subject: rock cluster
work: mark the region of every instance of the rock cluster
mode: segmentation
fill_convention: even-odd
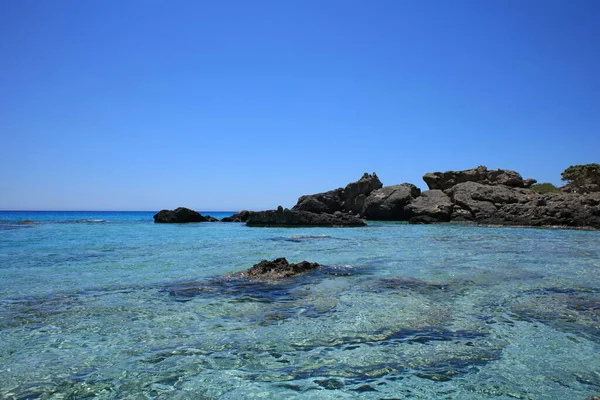
[[[247,270],[233,274],[232,276],[236,277],[252,279],[267,279],[269,280],[285,278],[304,273],[319,268],[321,264],[304,261],[294,264],[295,263],[290,263],[284,258],[278,258],[272,261],[264,260]]]
[[[488,170],[484,165],[470,170],[426,173],[423,178],[430,189],[422,192],[414,185],[407,183],[384,187],[376,174],[364,174],[361,179],[346,186],[326,192],[302,196],[291,210],[271,211],[251,214],[247,225],[256,226],[277,225],[282,226],[309,225],[345,225],[356,226],[352,222],[348,224],[336,223],[334,217],[339,221],[353,217],[363,218],[369,220],[393,220],[414,223],[467,222],[498,225],[555,226],[600,228],[600,193],[577,194],[569,193],[558,193],[542,194],[528,189],[536,180],[522,178],[518,172],[502,169]]]
[[[298,227],[303,226],[328,226],[326,227],[336,226],[357,227],[366,225],[364,221],[358,217],[337,211],[333,214],[325,213],[316,213],[307,211],[284,209],[280,206],[277,210],[270,210],[250,213],[246,221],[246,226],[263,227],[272,227],[276,226],[287,227],[294,226]]]
[[[515,171],[498,169],[494,170],[489,170],[483,165],[473,169],[458,171],[436,172],[424,174],[423,179],[431,190],[435,189],[444,190],[449,189],[460,183],[467,182],[476,182],[487,185],[503,185],[511,187],[528,188],[538,181],[534,179],[523,179],[520,174]]]
[[[527,189],[516,188],[500,185],[492,186],[474,182],[465,182],[456,185],[444,192],[448,197],[453,206],[450,215],[450,221],[471,221],[484,224],[536,226],[556,226],[600,228],[600,193],[593,193],[581,195],[566,193],[558,193],[540,194]]]
[[[357,181],[340,188],[321,193],[301,196],[293,209],[281,208],[259,212],[243,211],[221,220],[225,222],[245,222],[247,226],[262,227],[336,226],[357,227],[365,225],[364,219],[374,220],[406,221],[413,223],[469,222],[481,224],[536,226],[561,226],[581,228],[600,228],[600,192],[584,193],[551,193],[543,194],[529,189],[535,180],[522,178],[520,174],[511,170],[488,170],[484,165],[469,170],[426,173],[423,178],[430,190],[422,191],[413,184],[407,183],[385,187],[375,173],[365,174]],[[211,217],[202,215],[186,208],[179,208],[173,211],[163,210],[154,216],[155,222],[192,222],[217,221]]]

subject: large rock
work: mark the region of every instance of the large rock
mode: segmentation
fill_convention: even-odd
[[[361,212],[366,218],[374,220],[406,220],[407,216],[404,209],[414,198],[419,196],[420,190],[414,185],[405,183],[400,185],[387,186],[373,191],[364,201],[364,205]]]
[[[375,190],[382,188],[383,185],[375,173],[372,174],[364,173],[360,180],[350,183],[345,187],[343,192],[344,200],[344,209],[343,211],[355,213],[362,213],[364,206],[364,202],[369,195]]]
[[[248,218],[252,212],[245,210],[243,210],[229,217],[225,217],[221,219],[221,222],[246,222]]]
[[[493,170],[489,170],[483,165],[473,169],[458,171],[435,172],[424,174],[423,179],[431,190],[447,190],[458,184],[466,182],[475,182],[488,185],[503,185],[511,187],[526,188],[537,182],[535,179],[528,179],[524,180],[519,173],[511,170],[505,170],[499,169]]]
[[[327,213],[331,214],[337,211],[343,211],[345,202],[344,199],[344,191],[341,187],[327,192],[301,196],[298,200],[297,204],[292,208],[295,211],[305,211],[315,213]]]
[[[153,218],[155,223],[179,223],[202,222],[213,222],[218,220],[210,216],[203,216],[199,213],[193,210],[184,207],[180,207],[174,210],[162,210],[155,214]]]
[[[299,210],[284,209],[280,206],[277,210],[270,210],[250,213],[246,222],[246,226],[261,227],[292,227],[303,226],[307,227],[318,226],[339,227],[343,226],[352,227],[365,226],[364,221],[358,217],[338,212],[334,214],[322,213],[316,213]]]
[[[382,187],[382,183],[375,173],[371,174],[365,173],[360,180],[350,183],[344,188],[333,189],[327,192],[301,196],[292,210],[297,211],[306,211],[314,213],[327,213],[332,214],[338,211],[349,213],[360,213],[363,208],[364,201],[371,192]]]
[[[410,216],[409,223],[428,223],[449,222],[452,214],[453,204],[449,196],[447,196],[442,190],[429,190],[421,193],[421,195],[405,207],[405,215]]]
[[[582,195],[563,193],[542,194],[526,189],[484,185],[476,182],[463,182],[444,192],[450,197],[453,206],[451,221],[471,221],[483,224],[536,226],[558,226],[600,228],[600,193],[593,193]]]
[[[264,260],[247,270],[236,273],[231,276],[235,277],[253,279],[265,279],[269,280],[285,278],[308,272],[321,266],[317,263],[303,261],[299,263],[290,263],[284,258],[279,258],[272,261]]]

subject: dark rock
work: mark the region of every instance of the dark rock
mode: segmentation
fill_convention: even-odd
[[[221,219],[221,222],[246,222],[246,221],[252,212],[245,210],[243,210],[229,217],[225,217]]]
[[[573,193],[584,194],[589,193],[600,192],[600,185],[594,183],[580,184],[578,185],[571,182],[559,188],[566,193]]]
[[[471,221],[484,224],[535,226],[555,226],[600,228],[600,193],[593,193],[582,195],[563,193],[557,193],[541,194],[528,189],[512,188],[500,185],[492,186],[474,182],[465,182],[457,185],[445,192],[454,204],[451,216],[451,221]]]
[[[256,212],[252,212],[249,216],[246,222],[246,226],[263,227],[274,226],[287,227],[304,226],[308,227],[315,226],[326,226],[335,227],[340,226],[356,227],[365,225],[364,221],[358,217],[345,214],[341,214],[336,215],[325,213],[317,213],[299,210],[294,210],[284,209],[280,206],[277,210],[272,210]]]
[[[285,258],[279,258],[272,261],[264,260],[247,270],[236,273],[231,276],[236,277],[254,279],[270,279],[268,280],[285,278],[304,273],[320,267],[319,263],[313,263],[305,261],[295,264],[294,263],[290,264]]]
[[[342,211],[344,208],[344,192],[342,188],[338,188],[327,192],[301,196],[298,200],[297,204],[291,209],[295,211],[305,211],[315,213],[326,213],[331,214],[337,211]]]
[[[213,217],[207,216],[203,216],[199,213],[193,210],[184,207],[180,207],[174,210],[162,210],[153,216],[155,223],[179,223],[202,222],[208,222],[219,221]]]
[[[410,216],[409,223],[431,223],[446,222],[450,221],[453,208],[452,200],[441,190],[429,190],[423,192],[421,195],[405,207],[405,215]]]
[[[420,190],[414,185],[405,183],[400,185],[388,186],[375,190],[364,200],[364,204],[362,212],[367,219],[378,220],[406,220],[407,218],[404,210],[405,206],[419,196]]]
[[[344,188],[333,189],[327,192],[301,196],[298,200],[297,204],[291,209],[294,211],[306,211],[314,213],[325,213],[332,214],[337,211],[349,213],[349,212],[360,213],[363,208],[363,203],[368,195],[374,190],[381,188],[383,185],[375,173],[371,174],[365,173],[360,180],[350,183]]]
[[[476,182],[488,185],[502,185],[521,188],[529,187],[538,181],[531,179],[523,180],[520,174],[514,171],[498,169],[494,170],[489,170],[483,165],[473,169],[458,171],[436,172],[424,174],[423,179],[430,189],[447,190],[460,183],[469,182]]]
[[[383,185],[375,173],[372,174],[364,173],[360,180],[348,184],[344,189],[343,196],[344,194],[344,211],[349,212],[351,211],[355,213],[362,213],[363,209],[363,204],[368,196],[375,190],[382,188]]]

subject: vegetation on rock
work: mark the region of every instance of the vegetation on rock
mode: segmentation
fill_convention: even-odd
[[[563,181],[567,181],[565,188],[568,191],[581,193],[594,192],[600,191],[600,164],[594,163],[590,164],[569,166],[561,175]]]
[[[538,183],[531,185],[530,189],[536,192],[544,194],[545,193],[557,193],[562,191],[559,188],[555,186],[551,183],[541,183],[537,184]]]

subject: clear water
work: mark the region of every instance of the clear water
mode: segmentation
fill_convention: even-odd
[[[153,224],[152,213],[30,213],[2,212],[0,216],[0,398],[13,399],[119,398],[230,399],[264,398],[301,399],[488,399],[585,399],[600,392],[600,232],[382,223],[372,223],[366,228],[249,228],[237,223],[207,223],[180,225]],[[293,262],[309,259],[327,266],[316,272],[277,283],[255,283],[218,278],[226,274],[248,268],[258,261],[284,256]]]

